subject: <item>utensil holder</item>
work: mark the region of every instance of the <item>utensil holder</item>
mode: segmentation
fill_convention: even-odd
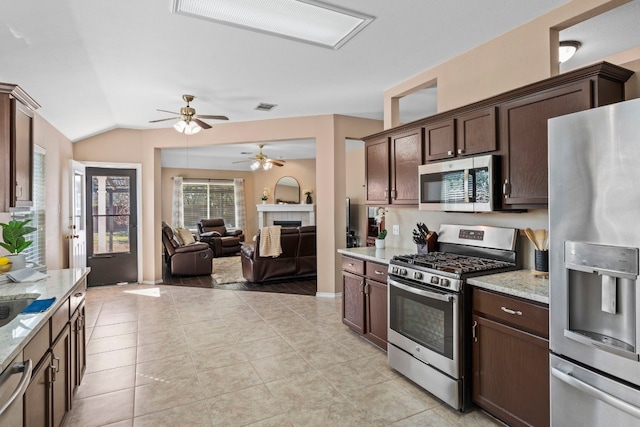
[[[548,272],[549,270],[548,266],[549,264],[548,251],[544,250],[543,251],[535,250],[534,256],[534,260],[535,270],[539,272]]]

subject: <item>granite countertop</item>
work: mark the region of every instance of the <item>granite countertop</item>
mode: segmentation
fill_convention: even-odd
[[[64,302],[68,298],[78,282],[84,278],[89,272],[89,268],[76,269],[50,270],[45,273],[50,277],[37,282],[13,283],[5,283],[0,285],[0,299],[18,299],[28,297],[40,299],[56,298],[54,304],[43,313],[20,314],[9,323],[0,327],[0,372],[2,372],[46,323],[51,316]]]
[[[543,303],[549,305],[549,279],[533,275],[530,270],[516,270],[518,271],[507,272],[470,278],[466,281],[473,286],[494,291]]]
[[[338,249],[338,252],[344,255],[375,262],[386,264],[388,265],[390,260],[396,255],[401,255],[411,253],[410,249],[397,248],[393,247],[387,247],[383,249],[378,249],[374,247],[358,247],[354,248]]]

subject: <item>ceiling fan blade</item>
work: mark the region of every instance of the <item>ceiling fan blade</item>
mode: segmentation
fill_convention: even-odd
[[[164,112],[177,115],[181,115],[180,114],[179,112],[169,111],[170,110],[157,109],[157,111]]]
[[[254,161],[254,159],[250,158],[252,159],[249,159],[237,161],[231,162],[235,164],[236,163],[241,163],[245,162]]]
[[[216,115],[202,115],[198,114],[194,116],[194,118],[205,119],[225,120],[229,120],[230,119],[226,116]]]
[[[165,121],[179,119],[182,117],[177,116],[179,117],[173,117],[149,121],[149,123],[153,123]]]
[[[205,122],[196,118],[191,119],[201,127],[206,130],[211,128],[211,126]]]

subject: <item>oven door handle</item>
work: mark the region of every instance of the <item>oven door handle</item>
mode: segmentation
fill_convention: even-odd
[[[451,302],[456,296],[452,294],[442,294],[419,289],[409,286],[403,284],[389,279],[388,284],[396,287],[411,293],[445,302]]]

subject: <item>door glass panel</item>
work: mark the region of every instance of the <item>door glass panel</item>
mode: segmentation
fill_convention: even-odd
[[[74,193],[73,197],[75,198],[73,217],[73,225],[76,230],[84,230],[85,228],[84,209],[83,211],[84,203],[84,175],[79,173],[74,173],[74,183],[73,187]]]
[[[92,204],[93,234],[92,238],[93,254],[103,254],[125,252],[130,252],[130,189],[130,181],[128,176],[102,176],[98,175],[92,177],[92,186],[91,190]]]

